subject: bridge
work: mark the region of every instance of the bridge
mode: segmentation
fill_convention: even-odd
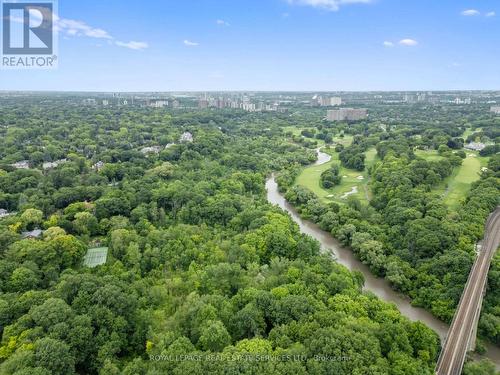
[[[456,311],[437,363],[435,371],[437,375],[460,375],[461,373],[467,352],[475,348],[477,326],[480,314],[483,297],[485,290],[489,267],[496,250],[500,244],[500,205],[489,217],[486,223],[485,233],[481,249],[471,270]]]

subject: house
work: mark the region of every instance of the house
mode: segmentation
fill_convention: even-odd
[[[486,146],[484,143],[472,142],[464,146],[464,148],[470,150],[479,151],[483,150]]]
[[[92,169],[99,171],[104,167],[104,162],[100,161],[99,161],[98,162],[92,165]]]
[[[33,239],[39,238],[42,234],[42,230],[40,229],[35,229],[31,231],[26,231],[21,233],[22,238]]]
[[[19,169],[28,169],[30,168],[29,161],[27,160],[24,160],[11,164],[12,167]]]
[[[179,140],[181,142],[193,142],[193,135],[189,132],[184,132],[181,136]]]
[[[161,148],[160,146],[153,146],[149,147],[145,147],[140,150],[141,153],[145,155],[150,154],[157,154],[160,152]]]
[[[55,168],[59,165],[64,163],[67,162],[67,159],[62,159],[52,162],[45,162],[42,164],[42,168],[45,170]]]
[[[8,216],[11,215],[8,211],[4,209],[0,209],[0,218],[3,218]]]

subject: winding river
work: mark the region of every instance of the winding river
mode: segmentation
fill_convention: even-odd
[[[323,251],[330,253],[339,263],[347,267],[348,269],[360,271],[363,275],[365,280],[364,289],[371,291],[380,298],[385,301],[394,303],[398,308],[401,313],[413,321],[421,321],[434,330],[440,337],[443,342],[446,337],[449,326],[435,317],[425,309],[412,306],[409,299],[393,290],[388,281],[382,278],[375,277],[367,266],[360,262],[351,250],[342,246],[330,233],[323,230],[316,224],[308,220],[302,219],[293,206],[285,200],[284,195],[279,192],[277,184],[273,175],[266,180],[267,200],[271,203],[277,205],[290,214],[292,218],[299,226],[302,232],[311,236],[320,242]],[[486,357],[495,363],[497,370],[500,369],[500,348],[494,345],[489,344],[485,344],[487,350]],[[320,165],[330,161],[331,156],[318,150],[318,158],[314,165]]]

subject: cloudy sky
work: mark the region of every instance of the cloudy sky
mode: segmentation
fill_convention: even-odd
[[[500,89],[500,2],[496,0],[205,0],[159,0],[155,1],[91,0],[81,1],[59,0],[57,25],[59,45],[59,65],[57,70],[0,70],[0,90],[170,91],[195,90],[432,90],[457,89]]]

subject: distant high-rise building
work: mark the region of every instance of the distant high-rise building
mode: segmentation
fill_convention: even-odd
[[[459,105],[464,104],[468,105],[472,103],[472,102],[471,98],[462,99],[457,97],[457,98],[453,100],[453,103]]]
[[[200,99],[198,103],[198,108],[203,109],[207,109],[208,107],[208,100],[204,99]]]
[[[102,103],[103,106],[108,106],[109,105],[109,101],[107,100],[103,100]]]
[[[241,109],[242,109],[249,112],[254,112],[256,109],[256,105],[254,103],[244,102],[242,103],[241,104]]]
[[[417,99],[416,99],[415,95],[406,93],[404,96],[404,102],[411,104],[412,104],[416,103]]]
[[[327,121],[357,121],[365,119],[367,116],[367,109],[342,108],[337,110],[327,110]]]
[[[164,100],[152,100],[149,104],[150,107],[155,108],[162,108],[168,105],[168,101]]]
[[[226,107],[226,102],[224,98],[219,98],[216,103],[217,108],[222,109]]]
[[[426,93],[421,93],[417,94],[417,102],[425,102],[426,100]]]
[[[342,105],[342,101],[341,97],[331,97],[330,100],[330,105],[333,106],[340,106]]]
[[[90,98],[86,99],[85,99],[81,102],[85,105],[95,105],[97,104],[96,99]]]
[[[342,105],[342,101],[341,97],[330,97],[318,96],[314,96],[313,99],[313,104],[315,104],[321,106],[338,106]]]

